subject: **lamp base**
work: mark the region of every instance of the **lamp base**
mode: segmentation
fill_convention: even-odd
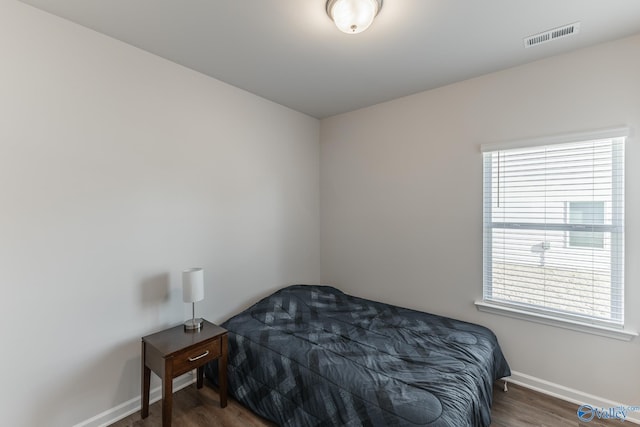
[[[195,332],[200,330],[203,324],[203,319],[201,318],[196,318],[194,319],[190,319],[185,322],[184,323],[184,330],[186,331]]]

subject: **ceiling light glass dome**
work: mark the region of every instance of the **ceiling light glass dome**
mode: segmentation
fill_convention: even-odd
[[[337,27],[342,31],[349,34],[357,34],[367,29],[372,23],[375,17],[378,13],[382,5],[382,0],[328,0],[326,6],[327,13],[332,19]]]

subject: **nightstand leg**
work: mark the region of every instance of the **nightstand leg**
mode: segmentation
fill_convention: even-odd
[[[197,389],[201,389],[203,387],[204,379],[204,366],[197,368]]]
[[[164,378],[162,380],[162,427],[171,427],[172,409],[172,394],[173,372],[172,365],[174,364],[169,360],[165,360]]]
[[[142,401],[141,418],[147,418],[149,414],[149,404],[150,382],[151,370],[146,365],[145,360],[146,362],[145,355],[146,351],[145,347],[145,343],[143,341],[142,346],[142,385],[141,389],[142,393]]]
[[[221,338],[221,346],[222,354],[219,360],[219,374],[218,372],[219,379],[219,383],[220,405],[223,408],[227,406],[227,365],[228,361],[227,336],[225,333]]]

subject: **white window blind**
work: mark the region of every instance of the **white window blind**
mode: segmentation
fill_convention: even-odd
[[[611,132],[613,136],[585,139],[585,135],[549,145],[515,144],[516,148],[483,146],[484,168],[484,300],[533,312],[611,326],[622,326],[624,317],[624,169],[624,132]]]

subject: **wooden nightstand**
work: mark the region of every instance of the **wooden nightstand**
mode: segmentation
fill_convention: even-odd
[[[149,414],[149,399],[151,371],[155,372],[162,380],[162,427],[171,427],[172,403],[172,379],[197,368],[197,388],[203,388],[204,365],[211,360],[219,359],[219,383],[220,405],[224,408],[227,404],[227,330],[203,319],[203,327],[197,332],[185,332],[183,324],[142,338],[142,404],[141,417],[146,418]]]

